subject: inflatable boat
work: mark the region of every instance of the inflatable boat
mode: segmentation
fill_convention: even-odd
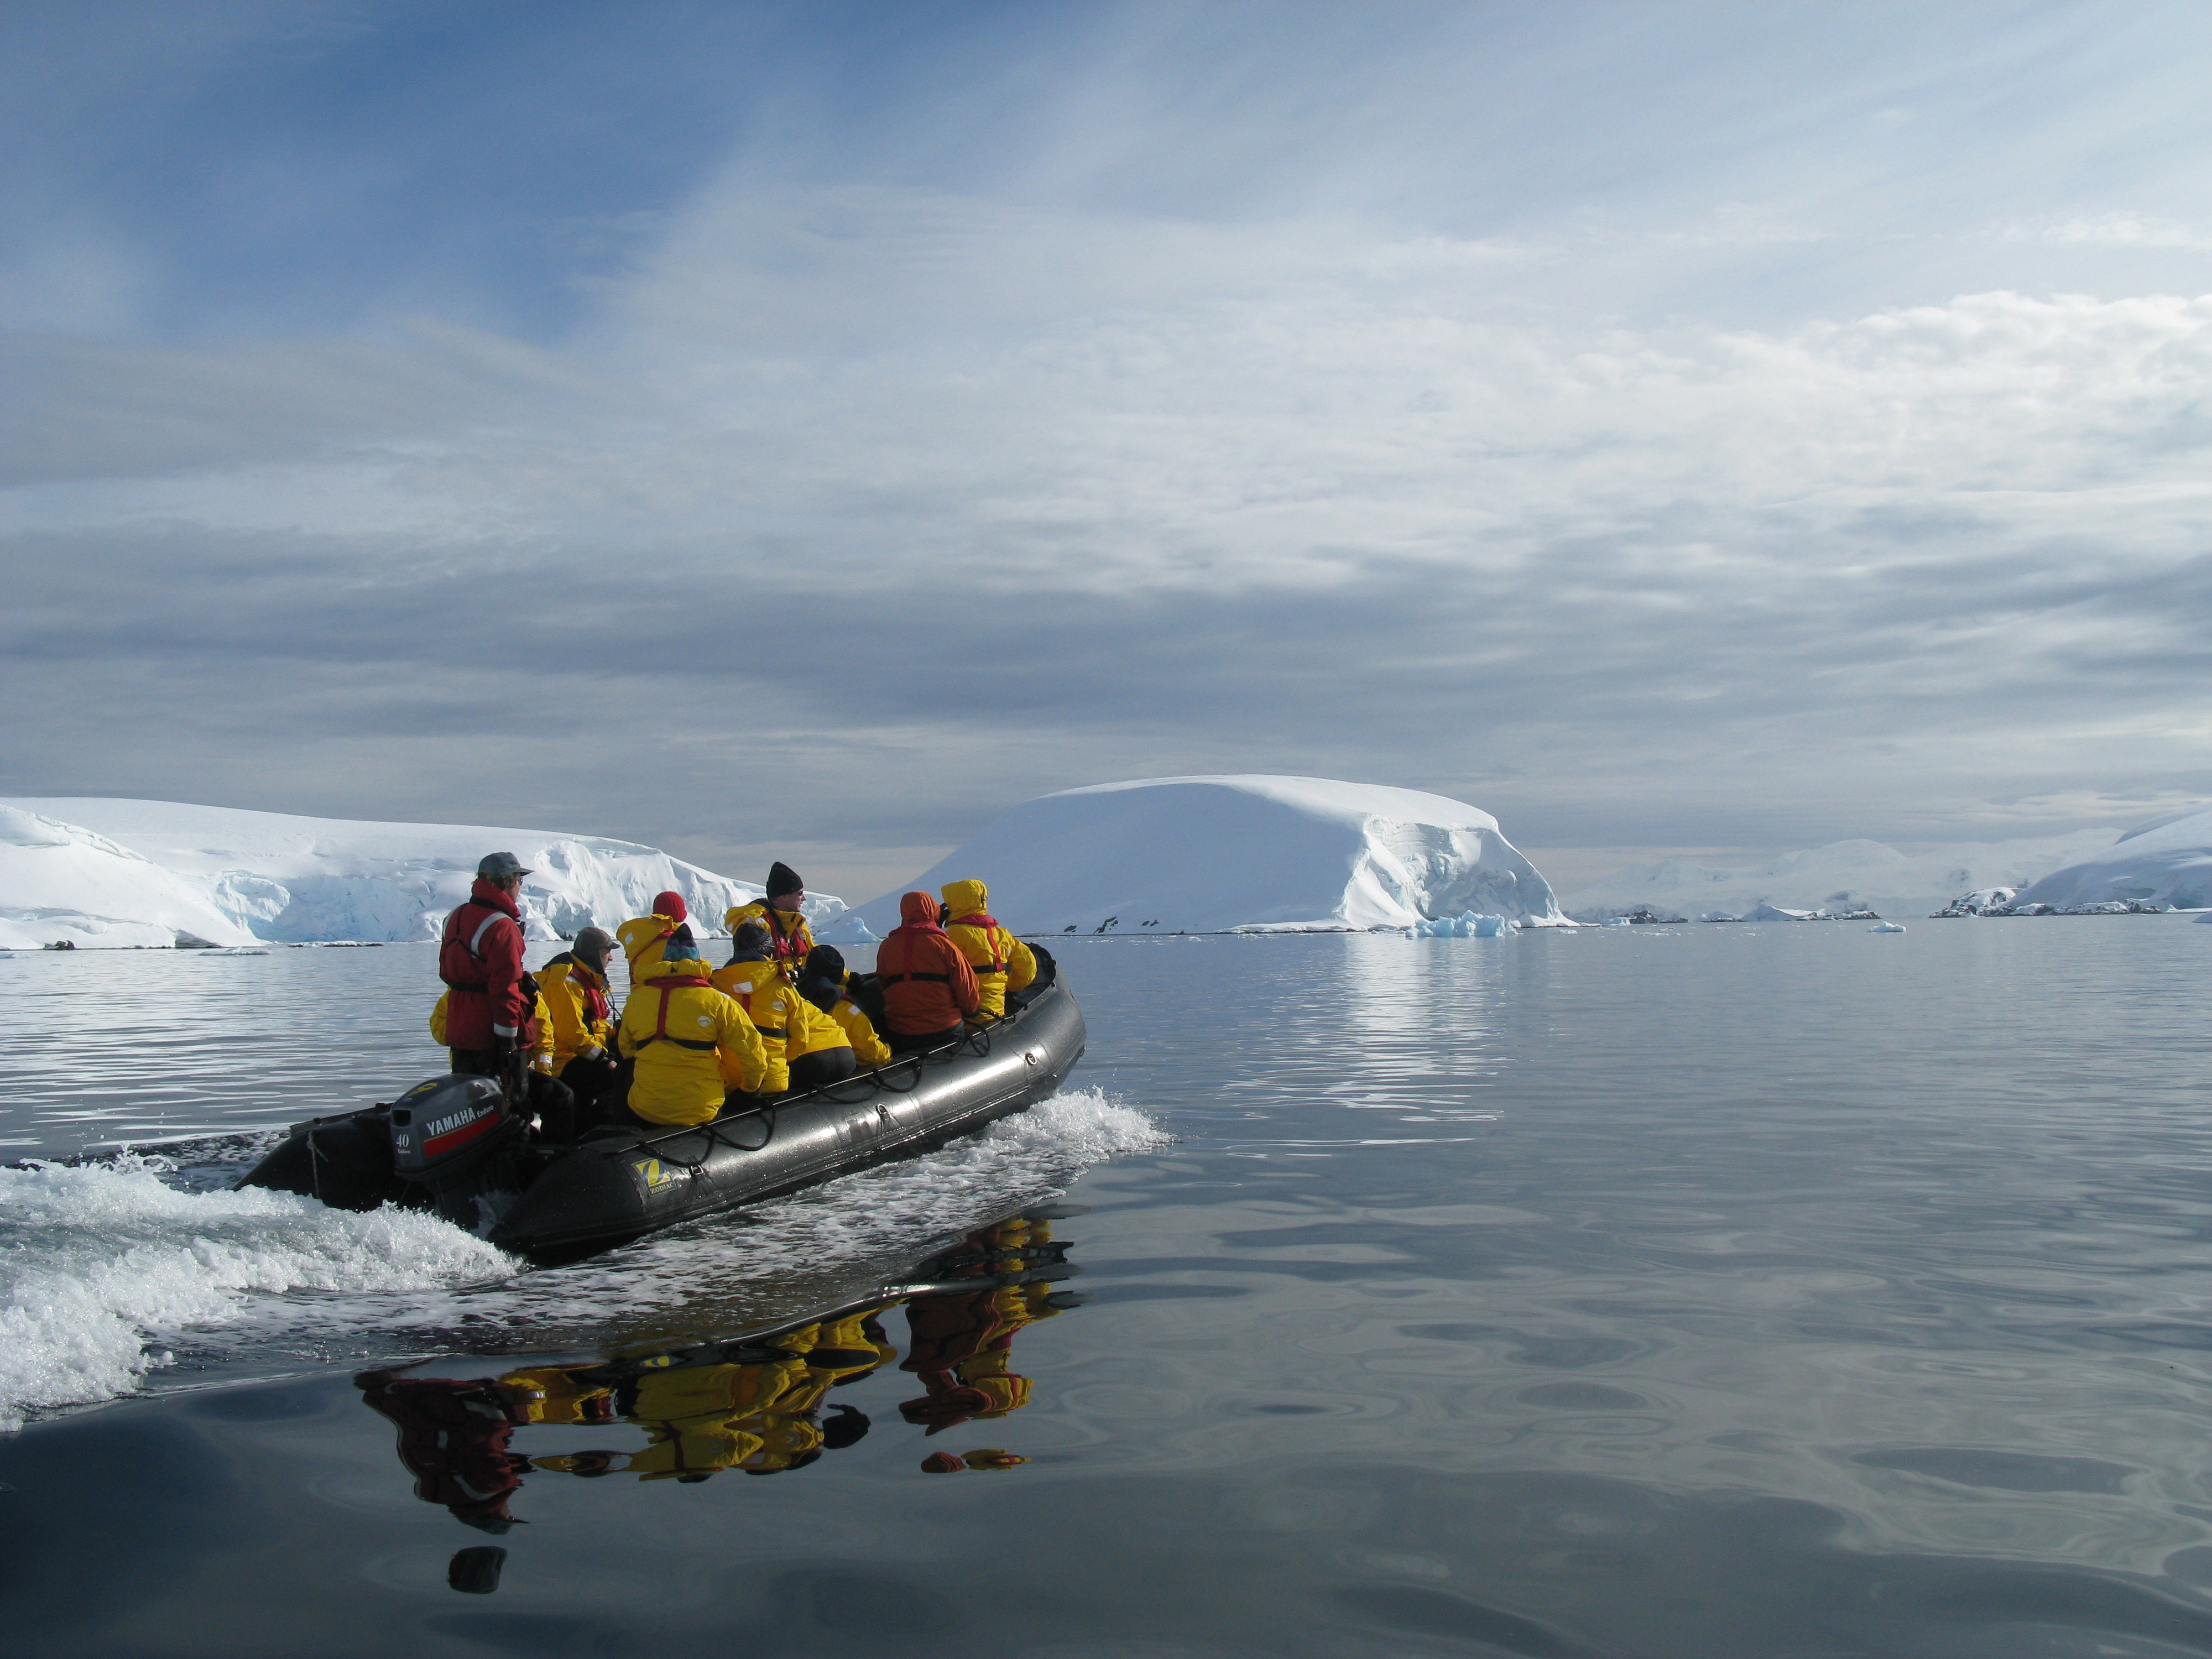
[[[572,1259],[677,1224],[797,1190],[875,1163],[929,1151],[1049,1097],[1064,1081],[1085,1047],[1085,1021],[1047,952],[1037,949],[1038,981],[1009,999],[1007,1015],[947,1045],[759,1109],[693,1127],[600,1129],[572,1144],[535,1141],[494,1079],[456,1073],[430,1079],[390,1103],[300,1124],[237,1184],[296,1192],[344,1209],[371,1210],[388,1202],[433,1211],[507,1249],[540,1260]]]

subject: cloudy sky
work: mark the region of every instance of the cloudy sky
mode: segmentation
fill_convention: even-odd
[[[328,815],[526,823],[649,840],[744,877],[781,853],[820,888],[860,897],[903,878],[1012,802],[1074,784],[1173,772],[1287,771],[1435,789],[1492,809],[1518,842],[1577,866],[1640,848],[1776,849],[1857,835],[1914,844],[2122,822],[2210,794],[2212,561],[2212,7],[2186,5],[1133,4],[0,4],[0,680],[9,715],[0,793],[142,795]]]

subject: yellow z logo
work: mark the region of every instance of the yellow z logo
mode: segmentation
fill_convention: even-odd
[[[673,1173],[665,1169],[659,1159],[649,1159],[637,1163],[634,1166],[642,1178],[647,1190],[654,1190],[673,1181]]]

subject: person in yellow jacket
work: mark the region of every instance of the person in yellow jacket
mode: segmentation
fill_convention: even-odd
[[[724,921],[733,936],[746,921],[758,921],[769,934],[769,957],[787,983],[794,983],[815,942],[802,909],[805,892],[799,875],[781,861],[772,864],[763,900],[727,909]]]
[[[543,1006],[550,1011],[551,1070],[575,1094],[581,1111],[596,1120],[603,1101],[611,1100],[619,1086],[620,1070],[611,1051],[613,1040],[613,1009],[608,993],[607,963],[615,943],[612,935],[595,927],[586,927],[576,934],[571,945],[536,971]]]
[[[1003,1017],[1008,995],[1024,989],[1036,979],[1037,964],[1032,951],[988,914],[987,885],[979,880],[961,880],[945,884],[939,890],[945,907],[945,929],[949,939],[958,947],[975,973],[979,995],[979,1015]]]
[[[817,945],[810,951],[796,989],[801,997],[830,1017],[843,1032],[859,1067],[871,1069],[888,1064],[893,1057],[890,1048],[877,1034],[868,1016],[848,994],[848,975],[842,954],[831,945]]]
[[[772,959],[770,934],[758,921],[743,921],[733,932],[732,960],[713,975],[713,986],[744,1006],[765,1046],[767,1063],[763,1091],[809,1091],[853,1077],[859,1066],[844,1028],[803,997],[784,980]]]
[[[748,1092],[761,1089],[769,1066],[761,1037],[744,1008],[715,988],[684,922],[658,912],[626,922],[617,931],[630,964],[632,985],[616,1031],[617,1053],[635,1062],[627,1103],[630,1114],[651,1126],[683,1126],[708,1122],[719,1115],[732,1086]]]

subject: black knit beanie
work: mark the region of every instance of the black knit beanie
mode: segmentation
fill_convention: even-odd
[[[766,884],[766,895],[772,896],[804,890],[804,884],[799,875],[787,865],[780,861],[773,862]]]
[[[846,972],[846,963],[841,951],[832,945],[817,945],[810,951],[803,965],[803,971],[808,976],[829,979],[842,984]]]
[[[766,956],[770,937],[769,929],[759,921],[748,921],[738,924],[732,935],[732,961],[763,958]]]

